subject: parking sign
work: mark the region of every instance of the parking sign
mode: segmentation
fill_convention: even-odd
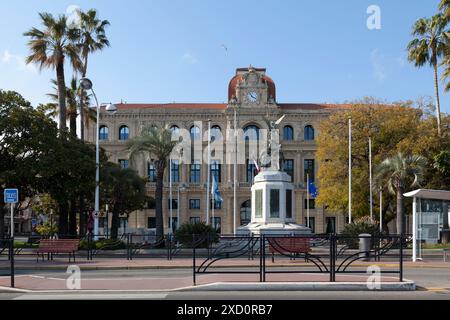
[[[7,203],[17,203],[18,201],[18,189],[5,189],[4,192],[4,202]]]

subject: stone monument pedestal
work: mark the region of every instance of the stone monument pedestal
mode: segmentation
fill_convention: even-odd
[[[293,187],[290,176],[286,173],[281,171],[263,169],[259,174],[255,176],[254,183],[251,189],[252,194],[251,203],[251,221],[248,225],[237,228],[237,235],[288,235],[311,234],[311,229],[295,223],[295,205]]]

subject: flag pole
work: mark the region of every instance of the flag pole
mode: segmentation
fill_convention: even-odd
[[[206,224],[209,225],[209,213],[210,201],[209,197],[210,187],[210,142],[211,138],[210,133],[211,125],[211,121],[212,120],[208,119],[208,133],[207,138],[208,136],[207,151],[208,155],[207,156],[207,174],[206,203]]]
[[[237,233],[236,232],[237,206],[237,152],[237,114],[236,107],[235,105],[234,112],[234,153],[235,151],[234,161],[233,172],[234,170],[233,176],[234,180],[233,187],[233,234]]]
[[[310,220],[309,203],[309,174],[307,174],[307,226],[309,229],[310,225]]]
[[[348,178],[349,176],[348,185],[348,197],[349,201],[348,208],[348,220],[350,224],[352,221],[352,212],[351,214],[352,208],[352,192],[351,188],[352,172],[351,168],[352,164],[351,156],[352,142],[352,122],[350,117],[348,120],[348,127],[349,133],[348,142],[349,146],[348,153]]]
[[[369,185],[370,191],[369,189],[370,195],[370,221],[373,222],[373,204],[372,185],[372,141],[370,135],[369,138]]]
[[[170,214],[169,227],[170,229],[169,234],[172,234],[173,230],[173,225],[172,223],[173,217],[172,192],[172,160],[170,156],[169,163],[169,206]]]
[[[382,189],[380,188],[380,213],[379,211],[380,216],[379,220],[380,220],[379,222],[380,226],[379,225],[380,230],[380,234],[382,231],[382,204],[383,200],[382,195]]]

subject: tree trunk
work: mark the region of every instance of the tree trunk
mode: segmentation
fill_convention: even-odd
[[[68,207],[66,201],[62,201],[64,202],[59,203],[59,212],[58,231],[58,235],[63,236],[67,235],[68,231],[68,211],[67,213]]]
[[[80,90],[80,137],[80,138],[83,142],[85,138],[85,121],[84,106],[85,102],[84,99],[83,90]],[[86,54],[84,61],[83,71],[82,76],[83,78],[86,77],[87,70],[87,66],[88,58]]]
[[[56,68],[57,76],[58,95],[59,107],[59,129],[62,130],[67,130],[66,117],[66,90],[64,74],[64,59],[61,59]]]
[[[158,239],[164,235],[164,228],[163,211],[162,207],[163,203],[163,183],[164,171],[165,167],[161,163],[156,166],[157,173],[156,171],[156,178],[155,201],[155,207],[156,229],[156,235]]]
[[[73,198],[70,202],[69,221],[69,233],[72,237],[73,236],[77,234],[77,226],[76,211],[77,213],[76,206],[76,200],[74,199]]]
[[[80,196],[79,201],[79,226],[80,224],[79,232],[80,236],[84,236],[86,233],[87,222],[84,205],[84,197],[82,196]]]
[[[441,134],[441,128],[440,109],[439,89],[438,84],[438,76],[437,65],[435,62],[434,67],[434,82],[436,101],[436,109],[437,127],[438,135],[440,138]]]
[[[76,116],[77,118],[76,111],[74,115],[72,112],[69,116],[69,124],[70,132],[73,137],[76,137],[77,135],[77,129]]]
[[[116,204],[115,206],[114,204],[112,212],[111,225],[111,239],[112,239],[116,240],[118,236],[118,230],[120,226],[119,208]]]
[[[397,191],[397,215],[396,220],[397,230],[397,234],[404,234],[404,214],[403,195],[403,190],[404,189],[400,188]]]

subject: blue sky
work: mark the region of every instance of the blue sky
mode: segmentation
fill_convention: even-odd
[[[101,17],[110,20],[111,24],[107,31],[111,42],[111,47],[91,57],[89,73],[101,102],[200,102],[225,102],[227,98],[227,86],[237,67],[255,66],[265,68],[277,85],[277,102],[342,102],[358,99],[368,95],[391,101],[412,99],[433,94],[433,74],[429,67],[417,69],[407,61],[406,47],[410,38],[411,26],[419,17],[432,16],[436,11],[439,0],[388,0],[258,1],[229,0],[225,1],[189,0],[169,1],[58,1],[0,0],[0,88],[18,91],[34,104],[49,101],[45,94],[51,91],[50,78],[54,77],[54,71],[39,71],[33,66],[26,66],[23,61],[28,52],[26,45],[27,39],[21,34],[33,26],[40,27],[38,12],[63,13],[73,4],[83,9],[98,8]],[[381,30],[369,30],[366,25],[367,7],[373,3],[381,8]],[[442,111],[450,113],[450,94],[442,93]],[[71,70],[67,67],[67,79],[71,78]]]

